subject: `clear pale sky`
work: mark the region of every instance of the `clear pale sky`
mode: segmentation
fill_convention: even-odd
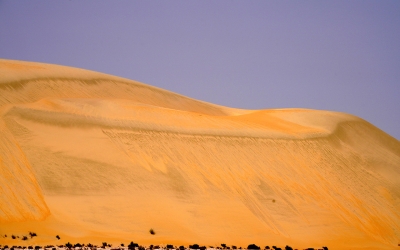
[[[400,140],[400,1],[357,0],[345,1],[206,1],[112,1],[78,0],[62,1],[0,0],[0,58],[43,62],[78,67],[103,72],[136,80],[204,101],[232,107],[250,109],[291,108],[306,108],[339,111],[354,114],[368,121]]]

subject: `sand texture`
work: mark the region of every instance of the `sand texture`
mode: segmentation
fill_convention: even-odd
[[[0,59],[0,244],[18,245],[55,244],[74,242],[99,244],[103,241],[117,243],[134,241],[143,244],[191,244],[218,245],[223,243],[245,247],[249,244],[286,246],[290,245],[295,248],[327,246],[331,249],[399,249],[400,237],[400,142],[364,120],[346,113],[300,109],[243,110],[224,107],[200,101],[134,81],[91,71],[54,65]],[[39,236],[25,241],[10,238],[11,234],[22,236],[30,231],[36,232]],[[155,236],[149,233],[150,228],[154,228]]]

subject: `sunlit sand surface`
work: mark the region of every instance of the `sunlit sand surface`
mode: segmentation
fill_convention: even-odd
[[[224,107],[200,101],[134,81],[100,73],[62,66],[7,60],[0,61],[0,244],[16,245],[63,244],[67,242],[100,244],[105,241],[116,244],[134,242],[142,244],[198,244],[218,246],[222,243],[246,247],[251,244],[299,248],[327,246],[331,249],[399,249],[400,237],[400,142],[359,117],[343,113],[302,109],[243,110]],[[30,230],[39,235],[26,241],[11,239],[11,235],[27,235]],[[152,228],[155,232],[154,236],[148,232]]]

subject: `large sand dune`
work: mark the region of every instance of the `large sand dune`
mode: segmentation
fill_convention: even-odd
[[[118,243],[134,241],[144,244],[157,243],[217,245],[223,243],[245,246],[251,243],[284,246],[288,244],[298,248],[328,246],[332,249],[397,249],[400,242],[400,142],[364,120],[344,113],[299,109],[265,110],[239,110],[206,103],[134,81],[95,72],[60,66],[0,59],[0,234],[8,237],[0,236],[0,242],[11,245],[64,243],[68,241],[99,243],[103,241]],[[10,235],[25,235],[31,230],[39,236],[25,241],[11,239]],[[156,231],[155,236],[149,233],[150,227]],[[57,241],[55,235],[60,235],[61,240]]]

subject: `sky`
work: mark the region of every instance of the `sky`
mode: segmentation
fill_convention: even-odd
[[[230,107],[249,109],[304,108],[345,112],[361,117],[399,140],[400,130],[400,1],[353,0],[349,1],[238,1],[234,0],[170,1],[118,1],[76,0],[62,1],[0,0],[0,58],[41,62],[77,67],[102,72],[135,80],[200,100]]]

